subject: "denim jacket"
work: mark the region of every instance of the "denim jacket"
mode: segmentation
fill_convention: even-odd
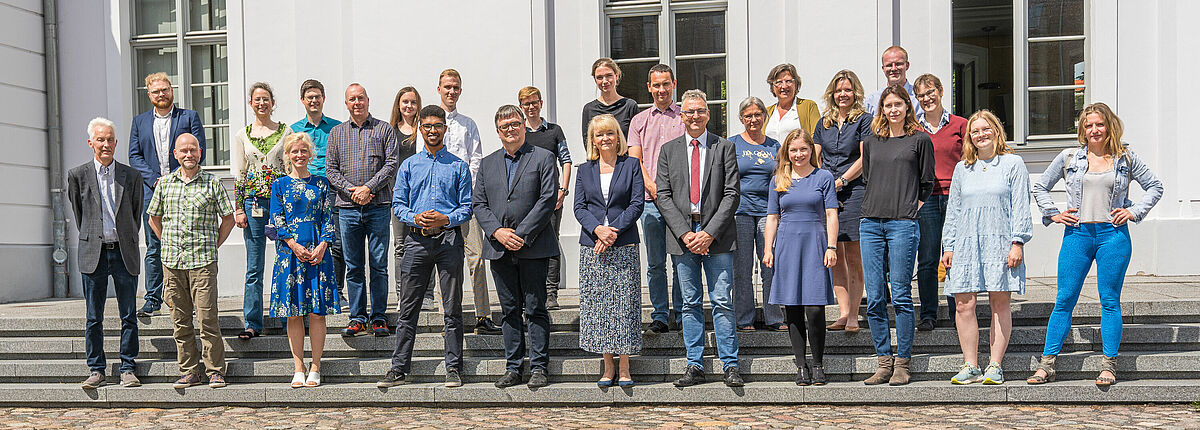
[[[1135,222],[1140,222],[1163,195],[1163,185],[1145,163],[1132,151],[1127,151],[1125,155],[1115,158],[1114,163],[1115,177],[1109,210],[1126,207],[1131,213]],[[1065,176],[1069,208],[1079,208],[1081,204],[1081,189],[1084,176],[1088,169],[1087,151],[1082,148],[1065,149],[1056,156],[1039,179],[1032,186],[1032,194],[1043,214],[1042,222],[1045,226],[1053,223],[1051,217],[1060,213],[1050,194],[1050,189]],[[1139,203],[1135,204],[1127,198],[1127,193],[1131,179],[1137,181],[1146,192]]]

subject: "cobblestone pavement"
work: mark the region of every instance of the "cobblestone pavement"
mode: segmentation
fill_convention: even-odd
[[[369,429],[422,428],[548,428],[563,429],[586,428],[877,428],[881,426],[917,428],[1200,428],[1200,406],[1192,405],[1041,406],[1010,405],[974,406],[917,405],[901,407],[804,405],[798,406],[629,407],[573,408],[482,408],[460,409],[423,408],[245,408],[241,407],[161,409],[54,409],[22,408],[0,409],[0,426],[12,429],[36,428],[143,429],[214,428],[244,429],[341,428]]]

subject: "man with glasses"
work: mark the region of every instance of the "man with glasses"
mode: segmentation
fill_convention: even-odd
[[[627,138],[629,156],[640,159],[645,187],[645,205],[641,220],[648,266],[647,273],[649,295],[653,308],[652,321],[646,332],[651,335],[669,332],[669,321],[678,325],[682,317],[682,297],[678,275],[673,273],[670,291],[667,284],[666,267],[668,235],[665,222],[656,204],[656,181],[659,153],[664,144],[683,135],[684,129],[679,106],[674,100],[673,94],[676,84],[672,69],[664,64],[658,64],[649,69],[647,87],[655,101],[653,106],[635,115],[631,121]],[[674,309],[673,319],[668,309]]]
[[[503,337],[506,360],[506,372],[495,384],[499,389],[519,384],[525,357],[526,320],[528,327],[530,378],[527,385],[534,389],[548,384],[546,373],[549,361],[549,315],[545,307],[547,270],[550,257],[559,255],[558,238],[548,231],[558,194],[556,161],[553,153],[527,143],[524,113],[516,105],[504,105],[495,114],[495,123],[503,148],[481,159],[480,176],[475,182],[472,201],[475,217],[488,240],[483,249],[483,257],[492,261],[491,270],[501,304]]]
[[[468,163],[473,181],[477,181],[480,163],[483,153],[479,130],[473,119],[457,111],[457,104],[462,92],[461,75],[454,69],[447,69],[441,72],[437,89],[440,99],[440,106],[446,113],[446,131],[443,139],[445,147],[451,154]],[[473,218],[465,224],[463,231],[465,246],[467,268],[471,279],[476,321],[474,332],[477,334],[493,335],[502,333],[500,329],[490,318],[491,310],[487,281],[482,254],[484,235],[477,220]]]
[[[468,164],[445,150],[442,139],[446,129],[445,110],[430,104],[419,112],[419,129],[424,139],[424,150],[406,159],[398,169],[392,203],[393,212],[409,231],[403,243],[395,245],[405,247],[399,269],[404,288],[399,307],[401,311],[396,331],[397,342],[392,358],[392,367],[376,385],[382,389],[410,382],[406,376],[411,370],[411,359],[419,316],[435,265],[439,274],[444,315],[445,387],[458,387],[462,385],[461,373],[463,349],[462,296],[464,244],[460,226],[472,217],[471,177]]]
[[[906,74],[910,67],[907,51],[902,47],[893,45],[884,51],[881,59],[883,71],[888,83],[875,92],[867,96],[864,103],[864,110],[873,116],[876,114],[881,94],[886,87],[893,85],[902,84],[908,93],[917,114],[922,113],[923,109],[917,98],[912,84],[908,82]]]
[[[572,161],[563,130],[556,124],[548,122],[540,116],[543,102],[539,88],[528,86],[518,92],[518,101],[525,114],[526,140],[531,145],[545,149],[556,155],[561,172],[556,204],[550,229],[554,235],[558,237],[565,199],[569,193],[572,174]],[[546,309],[551,310],[559,309],[558,294],[562,277],[562,268],[560,256],[550,257],[547,278],[547,294]]]
[[[333,127],[341,123],[340,121],[323,115],[323,107],[325,100],[325,90],[323,84],[315,79],[308,79],[302,83],[300,88],[301,102],[305,109],[305,117],[295,122],[290,125],[292,132],[307,132],[312,139],[314,147],[314,151],[309,167],[310,173],[320,176],[326,176],[325,161],[329,136]],[[347,303],[344,292],[345,265],[339,234],[335,233],[335,239],[330,249],[333,262],[338,292],[343,304]],[[338,208],[334,206],[331,213],[334,220],[339,218]],[[334,223],[336,231],[338,223]]]
[[[681,112],[686,133],[663,146],[657,169],[657,204],[671,238],[667,242],[667,250],[674,258],[683,296],[682,330],[688,364],[685,374],[673,384],[684,387],[703,383],[705,378],[703,352],[705,346],[702,273],[706,279],[712,310],[717,353],[723,363],[724,383],[732,388],[744,385],[738,369],[738,345],[731,294],[733,271],[733,252],[736,248],[736,232],[734,216],[740,197],[739,177],[736,154],[732,142],[707,132],[709,117],[706,96],[702,91],[693,89],[682,95]]]

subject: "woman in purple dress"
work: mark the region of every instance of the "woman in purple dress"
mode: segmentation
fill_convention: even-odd
[[[834,304],[830,269],[837,261],[838,204],[833,175],[828,171],[817,168],[814,143],[810,135],[801,128],[787,134],[780,151],[774,177],[775,187],[769,190],[763,262],[775,268],[772,287],[768,303],[783,306],[798,370],[796,384],[801,385],[824,385],[826,381],[823,365],[825,333],[825,306]],[[811,368],[806,359],[806,334],[812,350]],[[775,267],[775,260],[786,263]]]

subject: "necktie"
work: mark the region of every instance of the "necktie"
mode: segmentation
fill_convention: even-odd
[[[692,147],[690,169],[690,202],[697,206],[700,202],[701,191],[700,178],[700,162],[699,147],[700,143],[696,138],[691,141]]]

